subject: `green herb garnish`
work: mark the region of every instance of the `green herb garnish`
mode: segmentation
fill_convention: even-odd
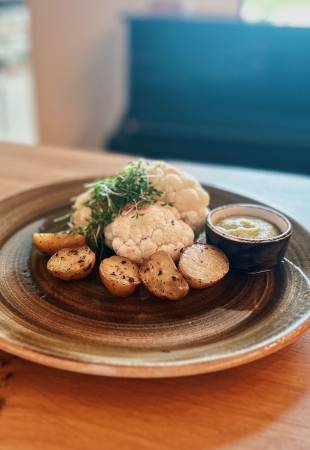
[[[145,166],[141,160],[130,165],[116,175],[105,178],[86,185],[87,189],[91,189],[91,198],[84,205],[91,208],[91,213],[90,220],[86,228],[82,229],[69,222],[69,228],[71,232],[77,232],[85,235],[90,246],[98,255],[101,258],[105,252],[105,247],[103,230],[109,224],[120,214],[125,207],[129,207],[129,212],[138,217],[140,214],[139,210],[146,204],[154,204],[160,197],[163,193],[158,190],[149,183]]]

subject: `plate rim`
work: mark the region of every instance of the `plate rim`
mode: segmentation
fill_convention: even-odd
[[[10,343],[0,337],[0,349],[29,361],[53,368],[67,371],[77,373],[101,376],[108,376],[120,378],[166,378],[190,376],[206,373],[212,373],[221,371],[243,365],[261,359],[278,351],[288,346],[296,341],[301,335],[310,330],[310,311],[309,316],[296,326],[291,326],[292,330],[288,333],[282,332],[276,338],[271,338],[263,342],[258,345],[254,345],[243,351],[239,351],[233,355],[212,361],[208,360],[203,357],[186,361],[182,361],[157,363],[154,365],[148,363],[140,364],[128,364],[106,363],[83,362],[72,359],[52,356],[39,350],[35,351],[27,348]]]

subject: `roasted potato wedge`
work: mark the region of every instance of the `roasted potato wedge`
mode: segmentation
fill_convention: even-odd
[[[83,235],[75,233],[58,232],[56,233],[34,233],[32,237],[32,241],[36,248],[42,252],[52,255],[62,248],[72,248],[81,247],[85,245],[87,239]]]
[[[109,292],[118,297],[127,297],[133,293],[138,285],[141,284],[138,266],[133,262],[128,259],[129,258],[114,255],[101,261],[99,269],[99,274],[102,282]]]
[[[183,249],[180,258],[178,268],[191,287],[196,288],[205,288],[214,284],[221,280],[229,271],[229,262],[225,254],[219,249],[211,245],[198,243],[196,243]]]
[[[87,277],[91,272],[94,267],[96,260],[96,256],[87,245],[79,248],[64,248],[55,253],[49,260],[47,264],[47,268],[50,274],[63,280],[79,280]]]
[[[169,254],[163,251],[158,251],[151,256],[140,268],[140,276],[142,281],[149,291],[158,297],[171,300],[178,300],[186,296],[189,290],[188,284],[178,270],[173,260]]]

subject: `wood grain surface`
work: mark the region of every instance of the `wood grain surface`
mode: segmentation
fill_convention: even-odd
[[[291,346],[273,355],[253,363],[223,372],[186,378],[154,380],[117,379],[74,374],[33,364],[4,353],[0,353],[0,450],[30,449],[34,450],[65,449],[210,449],[308,449],[310,445],[309,417],[310,413],[310,339],[308,333]],[[55,149],[0,145],[0,188],[2,198],[27,188],[57,180],[70,179],[114,171],[129,158],[108,155]],[[242,177],[244,181],[244,191],[265,200],[277,207],[281,206],[290,215],[290,200],[296,198],[293,208],[303,199],[303,206],[296,213],[305,225],[309,225],[309,211],[305,207],[308,196],[309,181],[302,177],[294,177],[278,176],[283,182],[282,191],[277,187],[273,201],[270,187],[277,179],[277,175],[253,171],[240,170],[239,175],[229,189],[242,191]],[[225,185],[236,169],[187,166],[207,182]],[[249,175],[252,180],[251,187],[247,182]]]

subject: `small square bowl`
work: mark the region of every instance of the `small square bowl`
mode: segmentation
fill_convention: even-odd
[[[248,272],[253,273],[269,271],[279,263],[285,254],[292,232],[292,227],[291,223],[284,215],[277,211],[267,207],[253,204],[241,204],[235,204],[225,205],[214,209],[209,213],[206,224],[207,243],[208,242],[222,249],[229,259],[231,268]],[[220,230],[216,225],[221,220],[231,216],[251,216],[263,219],[273,224],[280,230],[280,234],[266,239],[248,238],[242,238],[228,235]]]

